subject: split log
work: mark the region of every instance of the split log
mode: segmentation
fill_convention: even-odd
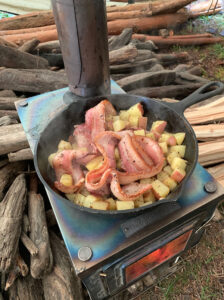
[[[193,126],[194,131],[198,140],[201,141],[208,141],[209,139],[222,138],[224,137],[224,124],[222,123],[220,124],[215,124],[203,125]]]
[[[0,30],[0,36],[10,35],[14,35],[21,34],[19,35],[26,33],[31,33],[37,31],[46,31],[54,29],[56,29],[56,25],[54,24],[52,25],[44,26],[40,27],[26,28],[21,29],[7,30]]]
[[[18,98],[14,97],[10,98],[12,97],[0,97],[0,110],[16,110],[15,103],[15,102],[19,100]]]
[[[61,51],[60,44],[58,40],[54,40],[56,41],[52,41],[41,43],[37,46],[37,53],[61,53]]]
[[[4,191],[7,189],[14,179],[16,175],[20,172],[24,171],[26,167],[26,164],[22,162],[18,162],[16,163],[12,163],[8,164],[2,168],[0,170],[0,201],[2,200],[4,195]]]
[[[0,155],[10,153],[8,152],[13,152],[29,147],[25,132],[22,129],[20,132],[19,130],[16,134],[14,133],[10,133],[5,135],[1,135],[0,138]]]
[[[224,162],[224,140],[222,139],[220,140],[215,140],[215,141],[199,143],[198,145],[199,147],[199,163],[203,166],[207,166],[222,162]]]
[[[13,118],[17,120],[19,120],[19,119],[17,111],[11,110],[0,110],[0,118],[1,118],[5,116],[11,116]]]
[[[138,52],[135,46],[130,44],[130,45],[125,46],[119,49],[115,50],[109,52],[109,60],[111,65],[116,64],[128,62],[132,60],[137,57],[138,53]]]
[[[153,14],[152,13],[150,10],[146,9],[147,10],[136,10],[124,12],[113,12],[107,13],[107,20],[108,22],[121,19],[127,19],[144,18],[149,17]]]
[[[5,291],[7,291],[14,283],[17,278],[20,274],[20,270],[17,264],[15,263],[11,271],[9,272],[5,286]]]
[[[143,71],[154,66],[154,65],[158,63],[158,60],[154,58],[150,59],[141,61],[124,64],[114,65],[110,66],[110,73],[113,74],[126,73],[130,73],[139,71]]]
[[[1,20],[0,21],[0,30],[11,30],[16,29],[16,30],[24,28],[29,28],[45,26],[54,24],[54,19],[52,11],[48,11],[34,12],[23,15],[19,15],[14,17],[9,18],[5,18]]]
[[[40,42],[40,41],[36,39],[32,39],[26,42],[21,46],[17,49],[23,52],[25,52],[30,53],[34,51]]]
[[[66,249],[59,238],[52,232],[50,234],[50,238],[54,260],[54,267],[52,273],[44,276],[43,281],[44,294],[45,300],[53,300],[51,299],[59,300],[63,299],[76,300],[84,300],[80,279],[76,276]]]
[[[26,234],[27,233],[22,232],[21,236],[21,240],[23,244],[24,245],[31,255],[31,256],[35,256],[37,255],[39,251],[35,244],[33,242]]]
[[[179,24],[181,24],[187,21],[189,17],[185,14],[181,13],[178,13],[174,14],[165,14],[160,16],[154,16],[149,18],[121,19],[113,21],[107,23],[108,29],[108,34],[112,35],[116,35],[121,33],[123,29],[128,28],[133,28],[135,32],[139,32],[144,31],[156,29],[166,28],[168,26],[169,28],[174,27]],[[10,39],[8,40],[14,42],[14,40]]]
[[[204,84],[209,82],[209,80],[199,76],[192,75],[188,72],[180,72],[175,74],[177,75],[176,78],[176,84],[180,84],[197,83],[202,83]]]
[[[36,279],[42,277],[51,271],[53,264],[53,258],[49,240],[49,238],[47,226],[45,212],[44,203],[43,199],[40,194],[36,194],[36,191],[33,190],[32,186],[29,194],[28,205],[28,215],[30,222],[30,237],[36,246],[38,250],[38,254],[31,257],[30,269],[32,277]],[[35,183],[31,182],[31,186],[36,185],[37,178],[33,176],[32,180],[36,181]]]
[[[164,71],[154,72],[148,72],[132,75],[122,79],[116,82],[120,85],[121,89],[122,87],[125,91],[129,91],[138,88],[148,86],[150,86],[167,85],[175,81],[176,75],[177,74],[173,71],[165,70]]]
[[[24,277],[26,277],[28,274],[29,270],[27,265],[23,259],[18,252],[16,259],[16,262],[20,270],[21,275]]]
[[[0,97],[16,97],[16,94],[11,90],[4,90],[0,91]]]
[[[154,43],[152,41],[148,40],[144,42],[141,41],[136,39],[132,39],[131,43],[136,46],[137,49],[146,50],[148,50],[153,51],[158,50],[158,46],[157,48]]]
[[[224,107],[222,106],[217,107],[219,108],[213,107],[207,108],[201,107],[199,111],[199,109],[192,109],[185,111],[185,116],[192,125],[203,124],[210,123],[216,121],[223,121],[224,119]]]
[[[186,62],[190,60],[190,57],[188,53],[186,52],[178,52],[180,53],[162,54],[164,53],[159,54],[155,54],[155,58],[157,58],[160,64],[162,64],[164,66],[168,66],[174,64]]]
[[[146,40],[150,40],[154,42],[157,47],[161,48],[168,47],[171,45],[189,46],[190,45],[201,45],[219,43],[223,42],[223,38],[213,37],[200,37],[197,35],[194,37],[186,38],[182,36],[173,38],[173,36],[167,37],[166,38],[159,36],[153,36],[142,34],[133,34],[132,37],[133,39],[137,39],[145,41]],[[163,26],[166,27],[168,26]]]
[[[156,58],[156,56],[152,51],[148,50],[142,50],[141,49],[137,50],[137,52],[138,54],[135,60],[135,62],[142,61],[142,60],[146,60],[154,58]]]
[[[64,64],[63,57],[61,53],[42,53],[44,54],[40,54],[40,58],[41,57],[48,61],[48,64],[51,66],[56,66],[60,68],[64,68]]]
[[[25,215],[24,213],[23,218],[22,229],[25,234],[28,234],[26,233],[30,232],[30,224],[29,219],[26,213]]]
[[[46,216],[48,227],[51,227],[57,225],[57,221],[56,220],[55,215],[52,209],[50,209],[46,211]]]
[[[16,124],[19,122],[12,116],[7,116],[9,115],[1,117],[0,118],[0,126],[6,126],[12,124]]]
[[[0,45],[6,46],[14,48],[15,48],[19,47],[14,43],[6,41],[4,38],[0,37]]]
[[[55,90],[66,87],[68,84],[67,76],[64,74],[51,71],[47,70],[11,69],[5,69],[0,71],[0,89],[4,89],[8,88],[17,91],[37,93],[44,93],[50,91]]]
[[[220,164],[216,166],[208,168],[207,170],[218,182],[224,186],[224,163]]]
[[[125,28],[120,35],[116,36],[115,37],[111,43],[109,45],[109,49],[110,51],[118,49],[128,44],[131,40],[133,31],[132,28]]]
[[[181,85],[172,85],[153,87],[149,87],[141,88],[129,91],[128,93],[147,97],[152,98],[163,98],[168,97],[166,98],[182,99],[186,97],[199,88],[204,84],[197,83],[195,84]]]
[[[19,239],[21,231],[22,219],[23,212],[26,202],[26,185],[25,178],[23,173],[16,178],[11,186],[8,191],[3,200],[0,204],[0,271],[4,272],[8,271],[12,264],[15,258],[18,246]]]
[[[18,132],[22,132],[23,130],[22,124],[12,124],[14,125],[3,126],[5,127],[0,127],[0,136],[11,134],[14,133],[12,134],[17,134]]]
[[[1,168],[8,164],[9,162],[10,161],[6,158],[2,157],[0,159],[0,168]]]
[[[27,149],[23,149],[16,152],[10,153],[8,154],[8,158],[9,162],[14,162],[18,161],[31,160],[33,159],[33,154],[30,148],[25,148]]]
[[[41,57],[37,56],[24,52],[22,52],[16,49],[9,47],[0,45],[0,50],[1,54],[0,59],[0,66],[2,66],[10,68],[14,68],[33,69],[46,69],[48,66],[48,61]]]
[[[24,278],[19,277],[11,287],[9,290],[9,300],[23,300],[27,299],[32,300],[44,300],[43,290],[41,280],[36,280],[34,279],[29,275]]]

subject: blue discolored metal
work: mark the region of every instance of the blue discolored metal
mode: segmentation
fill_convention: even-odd
[[[115,216],[111,217],[87,213],[76,209],[72,203],[67,200],[61,200],[54,196],[46,189],[50,202],[54,212],[65,243],[71,258],[76,272],[79,273],[101,261],[124,248],[132,242],[132,238],[126,238],[121,228],[121,224],[127,220],[128,216]],[[28,99],[28,105],[24,106],[20,106],[18,101],[16,104],[19,116],[27,136],[30,146],[33,151],[37,139],[44,127],[55,114],[65,107],[66,104],[63,101],[63,96],[68,90],[67,88],[36,96]],[[208,172],[198,164],[193,174],[185,187],[186,193],[183,194],[179,202],[182,207],[187,207],[199,203],[208,201],[212,198],[204,189],[204,183],[214,180]],[[81,262],[78,258],[78,253],[79,247],[87,246],[92,249],[93,255],[90,261],[86,262]],[[116,83],[112,81],[112,94],[119,94],[124,92]],[[220,187],[217,192],[220,194]]]

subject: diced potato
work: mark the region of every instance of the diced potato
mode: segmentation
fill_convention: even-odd
[[[71,201],[77,204],[82,206],[85,199],[85,195],[84,197],[83,195],[79,193],[75,193],[73,194],[66,194],[66,197]]]
[[[147,126],[148,118],[146,117],[139,117],[139,122],[138,127],[142,129],[146,130]]]
[[[177,184],[175,180],[170,177],[167,177],[163,182],[165,185],[169,187],[172,192],[175,188],[176,188]]]
[[[167,186],[160,181],[158,180],[157,180],[152,183],[152,185],[153,191],[157,199],[162,198],[160,197],[164,198],[169,194],[170,190]]]
[[[109,203],[109,208],[107,209],[112,210],[116,210],[116,201],[112,198],[107,198],[109,199],[105,199],[107,200],[105,201]]]
[[[92,203],[92,207],[93,209],[104,210],[108,210],[109,208],[109,203],[106,201],[96,201]]]
[[[166,159],[165,158],[163,165],[163,169],[166,165],[167,166],[168,163]]]
[[[138,127],[139,119],[139,117],[134,115],[130,115],[132,116],[129,116],[128,122],[129,120],[130,127]]]
[[[116,204],[117,210],[123,210],[130,209],[134,209],[134,201],[116,201]]]
[[[86,168],[90,171],[91,171],[95,169],[97,169],[102,165],[103,161],[103,156],[99,156],[95,158],[90,161],[90,162],[86,164]]]
[[[176,152],[172,152],[167,155],[167,160],[170,165],[171,165],[172,162],[175,157],[180,157],[180,155]]]
[[[143,108],[141,104],[139,103],[138,103],[134,105],[127,110],[127,111],[130,116],[134,116],[141,117],[143,114]]]
[[[58,145],[58,150],[60,151],[67,150],[71,150],[72,149],[72,145],[70,143],[63,140],[61,140]]]
[[[181,169],[185,170],[187,163],[187,161],[181,158],[177,157],[176,157],[172,160],[171,167],[173,170],[179,168],[177,169]]]
[[[165,132],[163,133],[162,133],[161,137],[160,135],[159,143],[166,142],[167,144],[167,141],[171,135],[170,133]]]
[[[118,148],[116,146],[115,151],[115,159],[118,160],[120,159],[120,156]]]
[[[148,137],[154,140],[156,139],[155,136],[156,135],[152,132],[147,132],[146,135],[146,137]]]
[[[142,206],[140,205],[144,203],[143,195],[140,196],[140,197],[135,200],[134,199],[134,203],[136,208]]]
[[[73,184],[73,180],[71,175],[69,174],[63,174],[60,179],[60,183],[63,184],[63,185],[68,187],[72,185]]]
[[[167,140],[167,144],[170,146],[175,146],[177,142],[176,143],[176,139],[172,134]]]
[[[161,172],[157,174],[157,179],[161,181],[162,182],[168,177],[170,176],[166,173],[167,172],[162,171]]]
[[[72,145],[72,149],[77,150],[79,148],[77,143],[75,142],[73,143],[72,143],[71,147]]]
[[[171,166],[168,165],[164,167],[163,170],[165,172],[169,175],[171,175],[173,171],[173,168],[172,170]]]
[[[178,182],[181,182],[185,176],[186,174],[185,170],[178,168],[176,169],[175,169],[171,175],[171,178]]]
[[[88,208],[92,207],[93,203],[93,202],[102,200],[102,198],[94,196],[95,195],[88,195],[85,199],[83,203],[83,206]]]
[[[71,201],[74,202],[75,202],[77,195],[77,193],[74,193],[70,194],[65,194],[66,198]]]
[[[143,195],[144,201],[144,202],[151,203],[155,202],[156,201],[155,196],[153,192],[154,191],[149,190],[151,191],[149,191]]]
[[[145,136],[145,130],[141,129],[142,130],[135,130],[134,133],[136,135]]]
[[[140,180],[140,183],[143,184],[151,184],[154,180],[155,182],[155,178],[153,177],[149,178],[145,178]]]
[[[57,153],[53,153],[49,155],[48,160],[49,163],[52,168],[53,166],[53,160]]]
[[[167,143],[165,142],[161,142],[163,143],[159,143],[159,145],[161,148],[164,154],[166,154],[168,151]]]
[[[118,132],[122,130],[129,124],[128,121],[123,120],[119,119],[113,122],[113,128],[115,132]]]
[[[185,155],[186,145],[177,145],[175,146],[171,146],[170,149],[170,153],[175,152],[177,152],[178,153],[180,157],[184,158]]]
[[[145,206],[147,206],[151,204],[153,202],[145,202],[141,204],[140,207]]]
[[[185,134],[186,135],[184,132],[181,132],[174,134],[175,137],[178,145],[181,145],[183,142],[185,138]]]
[[[113,122],[119,120],[120,120],[120,116],[113,116]],[[108,120],[107,119],[107,121],[108,121]]]
[[[157,132],[161,134],[163,133],[167,124],[167,122],[165,121],[159,120],[152,123],[152,125],[151,130],[155,130]]]
[[[120,119],[123,120],[128,121],[129,117],[129,115],[128,111],[124,110],[121,110],[119,114]]]

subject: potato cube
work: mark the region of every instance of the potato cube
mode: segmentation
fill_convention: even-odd
[[[163,170],[165,172],[169,175],[171,175],[173,171],[173,168],[172,170],[171,166],[168,165],[164,167]]]
[[[180,155],[176,152],[171,152],[173,153],[169,153],[167,156],[167,160],[170,165],[171,165],[172,162],[175,157],[180,157]]]
[[[53,160],[57,153],[53,153],[49,155],[48,160],[49,163],[52,168],[53,166]]]
[[[112,210],[116,210],[116,201],[112,198],[107,198],[109,199],[105,199],[107,200],[105,201],[109,203],[109,208],[107,209]]]
[[[92,203],[92,207],[93,209],[104,210],[108,210],[109,208],[109,203],[106,201],[96,201]]]
[[[175,169],[171,175],[171,178],[178,182],[181,182],[186,175],[186,174],[185,170],[178,168],[176,169]]]
[[[165,121],[159,120],[152,123],[152,125],[151,130],[155,130],[157,132],[161,134],[163,133],[167,124],[167,122]]]
[[[124,110],[121,110],[119,114],[120,119],[123,120],[128,121],[129,117],[129,115],[128,111]]]
[[[175,137],[178,145],[181,145],[183,142],[185,138],[185,134],[186,135],[184,132],[181,132],[174,134]]]
[[[83,203],[83,206],[88,208],[92,207],[93,202],[102,200],[102,198],[98,197],[95,196],[90,194],[91,195],[88,195],[85,199]]]
[[[135,130],[134,133],[136,135],[145,136],[145,130],[141,129],[142,130]]]
[[[162,182],[168,177],[170,176],[165,172],[161,171],[161,172],[157,174],[157,179],[161,181]]]
[[[147,126],[148,118],[146,117],[139,117],[139,122],[138,127],[142,129],[146,130]]]
[[[171,167],[173,170],[176,169],[176,168],[185,170],[187,163],[187,161],[181,158],[177,157],[176,157],[172,160]]]
[[[153,202],[145,202],[141,204],[140,207],[147,206],[148,206]]]
[[[74,202],[75,202],[77,195],[77,193],[73,193],[69,194],[65,194],[66,198],[71,201]]]
[[[148,137],[154,140],[156,140],[155,135],[153,132],[147,132],[146,135],[146,137]]]
[[[129,116],[128,122],[129,120],[130,127],[136,127],[137,129],[139,121],[139,117],[134,115],[130,115],[132,116]]]
[[[185,155],[186,145],[178,145],[170,147],[170,153],[175,152],[177,152],[178,153],[180,157],[184,158]]]
[[[130,209],[134,209],[134,201],[116,201],[116,204],[117,210],[123,210]]]
[[[85,196],[82,195],[78,193],[73,193],[75,194],[65,194],[68,199],[73,202],[77,204],[82,206],[85,199]]]
[[[167,144],[167,141],[171,135],[170,133],[165,132],[163,133],[162,134],[159,139],[159,143],[166,142]]]
[[[73,179],[71,175],[69,174],[63,174],[60,179],[60,183],[63,184],[63,185],[68,187],[72,185],[73,183]]]
[[[165,142],[161,142],[163,143],[159,143],[159,145],[161,148],[164,154],[166,154],[168,151],[167,143]]]
[[[139,103],[138,103],[134,105],[127,110],[129,111],[127,111],[130,116],[134,116],[141,117],[143,114],[144,113],[142,105]]]
[[[154,191],[149,190],[151,191],[149,191],[143,195],[144,201],[144,202],[151,203],[155,202],[156,201],[155,196],[153,192]]]
[[[63,140],[61,140],[58,145],[58,150],[60,151],[67,150],[71,150],[72,149],[72,145],[70,143]]]
[[[128,121],[122,120],[119,119],[119,120],[114,121],[113,124],[113,128],[115,132],[118,132],[122,130],[129,124]]]
[[[120,120],[120,116],[113,116],[112,120],[113,118],[113,122],[119,120]],[[107,119],[107,121],[108,121],[108,120]]]
[[[164,198],[169,194],[170,190],[167,186],[160,181],[158,180],[157,180],[152,183],[152,185],[153,191],[155,195],[155,196],[157,199],[162,198]]]
[[[163,183],[170,188],[171,192],[172,191],[176,188],[177,184],[175,180],[170,177],[167,177],[167,178],[163,180]]]
[[[134,203],[136,208],[142,206],[140,205],[144,203],[143,195],[140,196],[140,197],[134,200]]]
[[[103,163],[103,156],[99,156],[93,159],[89,162],[86,164],[86,168],[90,171],[95,170],[93,169],[98,169]]]
[[[115,151],[115,159],[118,160],[120,159],[120,154],[118,149],[116,146]]]
[[[145,178],[140,180],[140,183],[143,184],[151,184],[154,180],[155,182],[155,178],[153,177],[149,178]]]

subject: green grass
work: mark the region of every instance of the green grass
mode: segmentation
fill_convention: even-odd
[[[220,67],[216,70],[215,75],[215,77],[219,80],[224,81],[224,67]]]
[[[222,44],[218,44],[218,43],[210,47],[210,53],[214,55],[218,58],[220,59],[224,59],[224,46]]]

